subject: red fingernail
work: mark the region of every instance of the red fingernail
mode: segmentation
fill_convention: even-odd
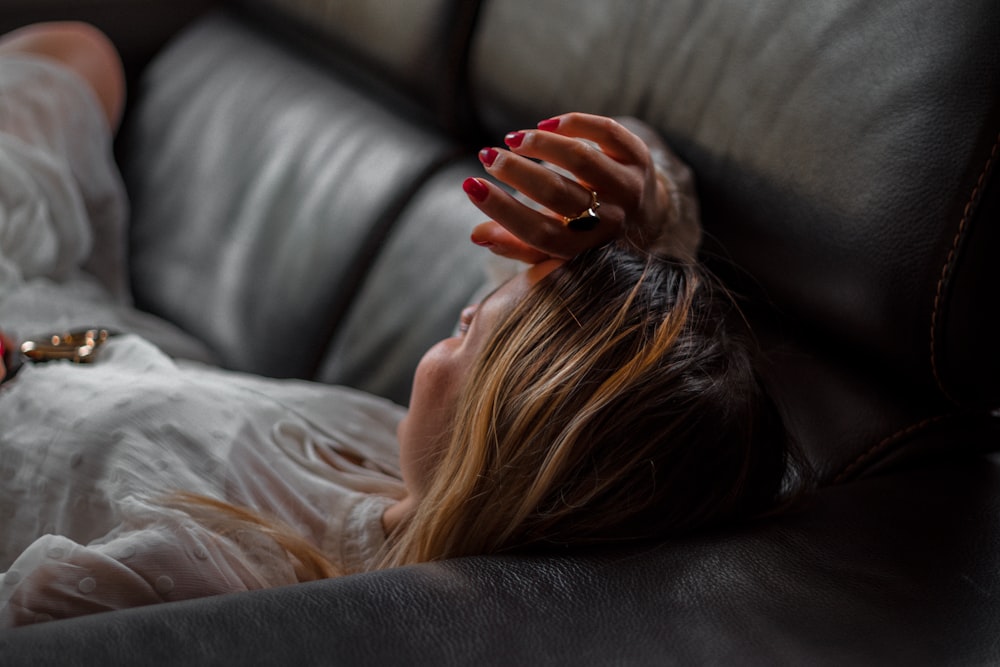
[[[473,243],[479,246],[490,248],[494,245],[491,241],[483,240],[478,239],[473,236],[469,237]]]
[[[471,198],[477,202],[481,202],[485,200],[488,195],[488,188],[481,182],[477,179],[469,177],[462,184],[463,189]]]
[[[557,129],[560,123],[560,118],[550,118],[545,120],[540,121],[537,125],[538,128],[545,131],[553,131]]]
[[[505,137],[505,143],[509,146],[513,148],[517,148],[522,144],[524,137],[524,132],[519,131],[508,133]]]
[[[484,148],[479,151],[479,158],[483,165],[487,167],[491,167],[498,156],[498,151],[492,148]]]

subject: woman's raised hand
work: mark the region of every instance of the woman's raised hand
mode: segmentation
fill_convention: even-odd
[[[689,170],[669,150],[649,127],[628,118],[620,122],[610,118],[580,113],[570,113],[539,122],[537,130],[512,131],[504,138],[508,148],[483,148],[478,156],[489,174],[539,205],[531,206],[484,179],[468,178],[462,186],[473,203],[492,220],[476,226],[471,239],[500,255],[533,263],[549,258],[567,258],[617,238],[628,237],[637,247],[693,262],[700,239],[697,204]],[[590,209],[601,219],[592,229],[576,229],[566,221],[586,215]]]

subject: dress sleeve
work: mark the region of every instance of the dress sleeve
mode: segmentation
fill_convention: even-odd
[[[294,583],[294,571],[276,545],[241,545],[207,530],[192,521],[174,526],[161,525],[125,533],[105,543],[84,546],[62,536],[46,535],[33,542],[0,578],[0,627],[16,626],[119,609]]]

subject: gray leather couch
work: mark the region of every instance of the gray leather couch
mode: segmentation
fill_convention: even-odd
[[[278,589],[90,616],[0,634],[1,664],[831,664],[982,665],[1000,659],[1000,419],[1000,307],[1000,191],[1000,7],[995,0],[768,1],[720,0],[248,0],[210,6],[198,0],[7,0],[0,12],[0,28],[45,18],[85,18],[109,31],[127,57],[132,99],[118,151],[133,202],[132,268],[137,302],[202,338],[227,368],[355,385],[405,402],[409,376],[421,350],[450,329],[457,309],[482,285],[484,252],[465,240],[478,215],[460,191],[462,178],[480,173],[475,149],[500,143],[504,132],[570,109],[641,117],[658,128],[697,173],[707,235],[704,259],[738,291],[772,359],[767,374],[821,487],[807,503],[780,518],[637,548],[519,557],[470,558]]]

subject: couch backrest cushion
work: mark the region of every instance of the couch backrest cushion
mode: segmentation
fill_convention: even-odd
[[[472,90],[487,127],[497,133],[575,108],[610,115],[637,115],[657,126],[693,166],[699,179],[709,242],[707,250],[733,260],[783,313],[806,325],[810,336],[830,348],[960,404],[1000,403],[1000,311],[992,303],[1000,272],[992,258],[998,246],[998,224],[982,214],[981,202],[998,158],[1000,66],[1000,6],[993,0],[947,3],[936,0],[825,3],[790,0],[756,3],[739,0],[637,0],[626,5],[604,1],[509,0],[484,2],[472,52]]]
[[[354,302],[398,217],[428,175],[457,150],[442,134],[415,122],[405,103],[390,104],[361,92],[354,83],[227,13],[202,19],[179,36],[148,68],[123,133],[122,163],[133,206],[132,271],[138,305],[172,320],[208,343],[228,367],[269,375],[314,378],[323,364],[323,378],[335,383],[362,360],[341,346],[324,361],[327,345],[358,305]],[[364,355],[365,362],[387,364],[394,398],[406,400],[407,383],[397,378],[410,374],[421,349],[450,329],[459,310],[485,274],[470,269],[468,236],[456,234],[455,243],[467,251],[454,281],[464,290],[438,306],[436,324],[405,345],[412,351],[403,364],[384,361],[388,332],[367,322],[364,335],[383,346]],[[394,298],[417,302],[434,297],[434,287],[396,274]],[[437,244],[425,250],[427,263],[460,264]],[[407,287],[432,291],[418,299]],[[471,219],[472,210],[462,210],[463,219]]]
[[[427,274],[408,252],[433,224],[444,239],[480,219],[455,190],[462,176],[480,172],[472,150],[459,162],[459,137],[481,124],[487,144],[506,131],[570,109],[639,116],[655,125],[694,167],[699,179],[712,265],[779,312],[757,328],[772,342],[774,384],[796,435],[823,478],[838,479],[870,468],[923,428],[941,424],[957,405],[980,407],[1000,403],[1000,356],[995,351],[1000,315],[992,296],[1000,271],[991,256],[1000,241],[996,179],[1000,45],[993,35],[1000,7],[990,0],[955,5],[927,0],[893,0],[882,3],[747,3],[734,0],[637,0],[624,6],[607,0],[378,3],[293,0],[240,0],[256,19],[256,29],[229,18],[202,21],[162,54],[149,72],[127,135],[126,173],[135,203],[135,279],[140,302],[203,337],[237,369],[350,383],[405,401],[406,379],[421,349],[447,328],[451,310],[475,287],[469,250],[434,248],[437,259],[467,278],[465,290],[447,282],[448,270]],[[423,120],[434,116],[453,132],[450,140]],[[294,50],[262,36],[283,32]]]
[[[270,28],[288,29],[299,43],[311,43],[322,57],[341,56],[340,69],[357,69],[377,72],[386,82],[403,91],[433,112],[436,121],[451,130],[458,131],[468,123],[466,106],[463,102],[467,51],[480,0],[238,0],[237,4],[249,13],[266,19]]]

